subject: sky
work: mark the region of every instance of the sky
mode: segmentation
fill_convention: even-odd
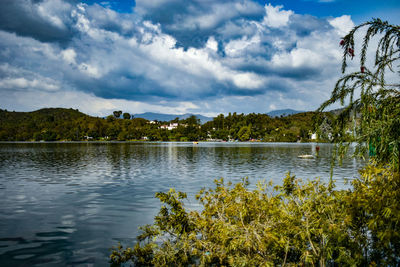
[[[392,24],[400,24],[400,0],[363,1],[329,0],[276,0],[266,1],[256,0],[129,0],[123,1],[33,0],[0,0],[0,109],[30,111],[48,107],[74,108],[93,116],[106,116],[117,110],[132,113],[154,112],[174,114],[192,113],[214,116],[221,113],[235,112],[242,113],[263,113],[278,109],[315,110],[324,101],[328,99],[336,81],[340,76],[342,53],[339,44],[342,37],[357,24],[378,17]],[[357,68],[356,62],[352,62],[350,68]]]

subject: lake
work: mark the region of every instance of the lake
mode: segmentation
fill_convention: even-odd
[[[315,153],[316,143],[201,143],[197,144],[187,143],[94,143],[82,142],[80,143],[0,143],[0,266],[31,266],[35,265],[50,266],[108,266],[108,257],[111,247],[119,243],[133,245],[138,231],[138,226],[151,223],[160,206],[159,201],[153,197],[156,192],[165,191],[172,187],[179,191],[187,192],[189,197],[188,206],[194,209],[199,208],[193,196],[203,187],[212,187],[214,179],[224,177],[226,181],[238,182],[247,175],[252,186],[259,180],[271,180],[276,184],[280,184],[288,171],[303,179],[319,177],[328,182],[330,175],[330,155],[333,148],[332,144],[320,144],[319,159],[299,159],[298,155]],[[346,188],[345,179],[356,177],[363,162],[355,159],[347,159],[343,165],[334,169],[334,177],[339,188]]]

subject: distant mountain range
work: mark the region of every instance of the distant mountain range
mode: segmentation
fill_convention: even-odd
[[[265,113],[271,117],[278,117],[283,116],[283,117],[299,113],[305,112],[306,111],[301,111],[290,109],[284,109],[280,110],[274,110],[267,113]]]
[[[203,124],[209,121],[213,120],[213,118],[212,117],[208,117],[198,114],[188,114],[190,113],[178,115],[176,114],[167,114],[157,113],[147,112],[145,113],[138,114],[134,114],[132,115],[136,118],[141,118],[149,120],[165,121],[169,121],[173,120],[178,117],[180,120],[189,118],[189,117],[193,115],[200,119],[201,124]]]
[[[147,112],[145,113],[138,114],[134,114],[132,115],[136,118],[141,118],[149,120],[165,121],[169,121],[173,120],[178,117],[180,120],[185,119],[193,115],[200,119],[201,123],[203,124],[209,121],[211,121],[214,119],[211,117],[209,117],[198,114],[192,114],[188,113],[184,114],[177,115],[179,114],[165,114],[159,113]],[[271,117],[287,116],[291,115],[304,112],[305,111],[299,111],[291,109],[283,109],[281,110],[277,110],[271,111],[267,113],[265,113]]]

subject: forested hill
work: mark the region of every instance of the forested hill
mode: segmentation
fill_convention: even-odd
[[[89,115],[87,115],[78,111],[74,109],[56,108],[44,108],[39,110],[31,112],[8,112],[10,111],[0,109],[0,123],[14,123],[18,124],[23,123],[29,121],[34,123],[47,122],[75,120],[81,117],[85,117]]]
[[[68,135],[67,131],[71,130],[76,123],[81,120],[90,119],[91,117],[74,109],[54,108],[45,108],[31,112],[12,112],[0,109],[0,140],[13,140],[17,141],[36,140],[56,140],[58,134],[59,137],[63,136],[62,132],[66,132],[64,136]]]
[[[0,141],[54,141],[103,140],[131,140],[170,141],[231,140],[246,141],[250,140],[274,142],[282,142],[309,141],[310,133],[315,131],[312,120],[314,112],[305,112],[283,117],[273,118],[265,114],[243,114],[229,113],[228,117],[222,114],[203,124],[194,116],[184,119],[177,119],[165,122],[151,121],[141,118],[134,118],[128,113],[117,111],[105,118],[92,117],[73,109],[53,108],[47,108],[31,112],[12,112],[0,109]],[[333,114],[325,113],[324,129],[329,129],[329,123]]]

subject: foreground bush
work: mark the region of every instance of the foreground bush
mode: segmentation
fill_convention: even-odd
[[[225,184],[222,179],[215,181],[216,185],[215,189],[201,190],[197,196],[203,207],[202,211],[189,211],[183,206],[186,194],[172,190],[167,193],[157,193],[156,197],[164,204],[152,225],[144,226],[135,247],[125,249],[121,246],[114,250],[110,257],[113,265],[131,261],[137,266],[185,266],[189,265],[204,266],[270,266],[277,265],[281,266],[302,264],[316,266],[323,266],[334,263],[344,265],[364,265],[373,264],[394,266],[400,262],[400,200],[399,175],[384,168],[370,165],[361,171],[361,178],[353,181],[354,190],[334,190],[334,183],[325,184],[317,180],[304,182],[288,174],[282,186],[273,187],[260,182],[255,190],[249,190],[247,179],[235,185]]]
[[[349,216],[350,225],[354,238],[358,244],[362,252],[362,264],[368,264],[375,263],[382,266],[400,266],[400,173],[390,168],[379,167],[374,165],[368,165],[361,171],[362,177],[352,182],[354,189],[348,192],[345,200],[348,204],[347,208]]]

